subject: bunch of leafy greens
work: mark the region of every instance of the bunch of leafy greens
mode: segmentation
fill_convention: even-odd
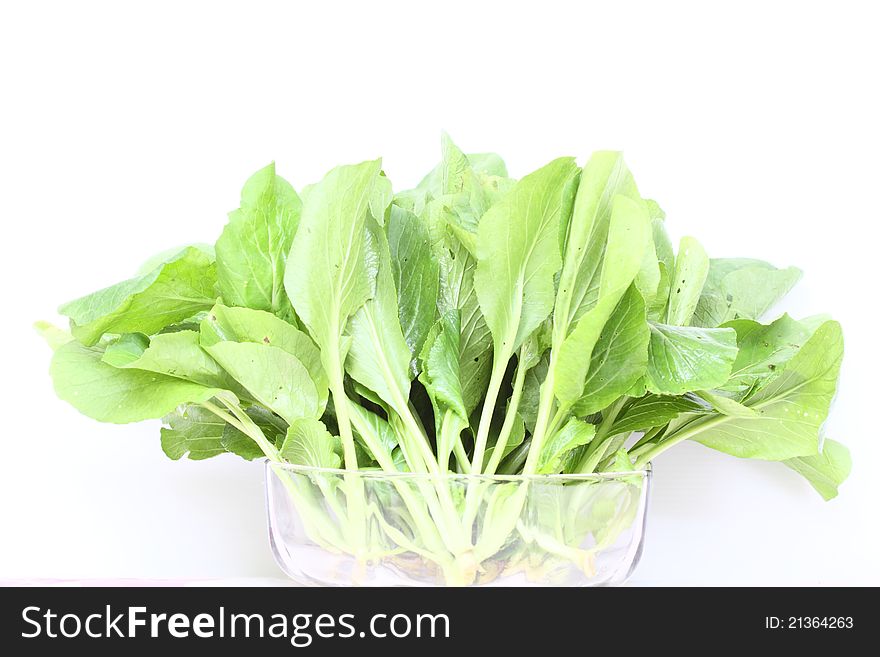
[[[843,349],[840,325],[822,316],[797,321],[785,314],[766,324],[761,318],[796,283],[800,272],[749,259],[710,259],[697,241],[687,236],[674,251],[658,204],[642,198],[620,154],[599,151],[580,169],[572,158],[560,158],[517,181],[509,178],[502,160],[494,154],[466,155],[444,136],[442,162],[413,189],[395,193],[378,160],[337,168],[299,194],[268,165],[246,181],[240,203],[214,246],[189,246],[155,258],[135,277],[66,304],[59,311],[70,319],[69,332],[41,323],[37,326],[55,350],[50,370],[57,394],[90,418],[119,424],[162,417],[161,444],[169,458],[203,459],[225,453],[319,467],[432,473],[541,474],[639,470],[674,445],[689,439],[733,456],[778,461],[804,476],[823,497],[832,498],[851,467],[846,448],[820,434],[835,391]]]

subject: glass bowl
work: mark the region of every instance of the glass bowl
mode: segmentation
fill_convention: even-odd
[[[633,571],[641,555],[651,475],[650,470],[582,475],[497,476],[442,475],[335,470],[268,462],[265,468],[269,533],[274,557],[287,575],[303,585],[349,586],[594,586],[622,584]]]

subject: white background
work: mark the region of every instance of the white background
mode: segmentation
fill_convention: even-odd
[[[564,153],[586,158],[594,148],[623,149],[645,195],[660,200],[673,235],[695,234],[714,256],[750,256],[802,267],[806,276],[782,308],[799,316],[828,311],[845,325],[847,352],[839,394],[826,433],[851,446],[855,467],[838,500],[826,504],[796,475],[778,464],[741,461],[688,443],[658,460],[645,557],[633,581],[648,584],[880,584],[879,439],[877,432],[877,273],[880,194],[877,18],[869,3],[737,2],[722,10],[713,3],[445,2],[431,3],[203,3],[6,3],[0,13],[0,145],[2,308],[2,413],[0,461],[0,577],[277,577],[264,531],[261,466],[226,457],[200,463],[167,461],[159,448],[158,423],[114,427],[91,422],[54,397],[46,371],[50,352],[29,328],[32,319],[53,319],[57,304],[131,275],[143,258],[172,245],[216,238],[246,176],[270,161],[298,188],[319,178],[330,166],[385,155],[385,168],[399,189],[415,183],[439,158],[439,131],[445,128],[466,151],[498,150],[517,177]]]

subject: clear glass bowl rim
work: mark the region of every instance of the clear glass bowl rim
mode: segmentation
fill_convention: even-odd
[[[560,483],[580,481],[603,481],[639,477],[647,481],[652,478],[652,466],[650,462],[644,469],[618,472],[602,472],[583,474],[539,474],[525,475],[444,473],[445,474],[435,474],[424,472],[391,472],[380,470],[355,470],[299,465],[265,459],[266,467],[270,469],[282,469],[289,472],[305,475],[317,474],[341,476],[356,476],[366,479],[404,481],[426,481],[430,482],[445,481],[478,482],[515,482]]]

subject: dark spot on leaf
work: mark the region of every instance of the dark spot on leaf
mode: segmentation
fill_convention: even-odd
[[[772,371],[776,369],[776,365],[775,364],[771,364],[768,366],[771,371]]]
[[[679,288],[681,287],[677,288],[676,293],[681,293],[681,288]]]
[[[474,362],[478,362],[479,361],[479,357],[475,357],[474,360]]]
[[[270,342],[270,340],[268,336],[266,336],[263,338],[263,342],[267,344],[271,343]]]

